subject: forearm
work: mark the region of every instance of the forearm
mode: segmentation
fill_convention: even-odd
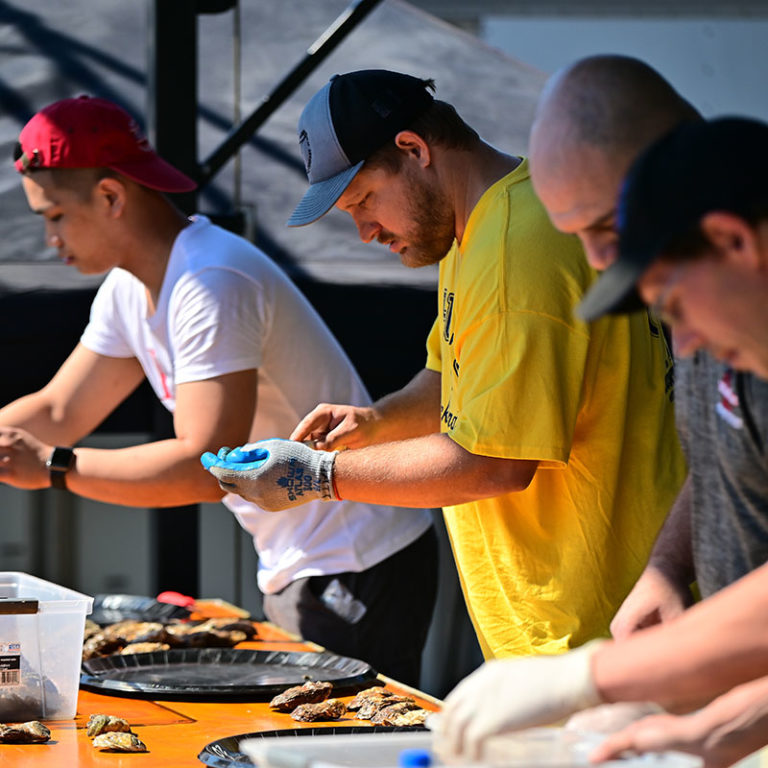
[[[41,440],[52,445],[72,445],[88,433],[77,434],[66,418],[65,410],[54,405],[42,390],[22,397],[0,409],[0,426],[5,426],[21,428],[33,434]]]
[[[374,403],[373,408],[377,416],[377,423],[374,442],[379,443],[396,441],[438,433],[440,429],[440,373],[424,369],[417,374],[406,386],[396,392],[386,395]]]
[[[597,687],[606,702],[653,700],[669,708],[682,709],[697,706],[737,684],[768,674],[768,564],[691,608],[673,622],[637,632],[621,642],[607,643],[593,658],[593,670]]]
[[[67,487],[71,492],[89,499],[127,506],[148,507],[180,506],[193,503],[219,501],[223,494],[214,478],[202,469],[199,459],[200,449],[194,448],[177,439],[170,439],[119,449],[76,448],[76,465],[66,476]]]
[[[434,507],[449,506],[521,490],[528,486],[536,468],[536,463],[478,456],[465,450],[445,434],[437,434],[338,453],[333,471],[336,488],[341,498],[370,503],[401,506]]]

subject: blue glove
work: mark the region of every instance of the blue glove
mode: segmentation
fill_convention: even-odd
[[[216,477],[222,489],[239,495],[267,511],[279,511],[303,504],[316,499],[327,500],[337,500],[333,487],[333,467],[337,451],[331,452],[313,450],[301,442],[278,439],[271,439],[245,445],[234,449],[222,448],[217,455],[206,451],[201,457],[202,466]]]

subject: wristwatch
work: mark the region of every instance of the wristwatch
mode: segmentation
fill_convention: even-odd
[[[49,470],[51,487],[63,490],[67,490],[66,479],[66,473],[74,466],[76,457],[72,448],[64,447],[54,447],[53,452],[46,462],[46,465]]]

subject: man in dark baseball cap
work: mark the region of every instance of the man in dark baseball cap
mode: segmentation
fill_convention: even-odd
[[[404,129],[434,101],[429,89],[435,87],[431,81],[384,70],[362,70],[342,75],[334,75],[326,85],[312,97],[302,112],[298,126],[299,142],[310,186],[288,221],[289,227],[310,224],[325,214],[337,201],[369,156]]]
[[[682,480],[683,461],[665,438],[674,431],[672,407],[664,391],[664,349],[649,343],[646,317],[607,319],[591,328],[574,318],[574,309],[595,277],[576,238],[556,232],[533,190],[527,160],[485,142],[451,104],[430,95],[431,81],[395,72],[366,70],[336,76],[311,99],[300,119],[299,134],[311,188],[289,223],[309,224],[333,206],[352,217],[362,241],[382,243],[408,267],[439,264],[438,313],[427,343],[427,362],[406,386],[365,409],[345,404],[320,404],[298,424],[288,444],[257,443],[206,465],[227,489],[276,511],[291,505],[290,490],[296,478],[306,478],[307,493],[320,494],[329,486],[343,499],[443,507],[465,596],[483,652],[489,657],[555,653],[607,633],[611,616],[641,571],[664,516]],[[334,457],[322,460],[302,442],[307,439]],[[385,317],[399,308],[383,306]]]
[[[689,354],[702,346],[734,367],[768,377],[768,344],[764,330],[768,325],[768,244],[765,237],[765,224],[768,219],[768,124],[748,118],[728,117],[682,124],[649,147],[629,169],[618,203],[619,258],[601,277],[578,308],[581,315],[589,321],[607,313],[621,313],[635,306],[640,297],[674,328],[678,354]]]

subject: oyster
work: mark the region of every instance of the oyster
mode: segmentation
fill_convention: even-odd
[[[100,749],[109,749],[124,752],[148,752],[147,747],[135,734],[127,732],[106,732],[96,736],[93,740],[93,746]]]
[[[291,717],[295,720],[303,722],[309,722],[331,720],[336,720],[346,713],[346,706],[340,699],[328,699],[319,703],[307,704],[302,704],[296,707],[291,713]]]
[[[348,710],[352,711],[356,711],[360,709],[369,701],[375,699],[381,699],[388,698],[394,695],[392,692],[380,687],[371,687],[358,693],[347,706]]]
[[[102,631],[88,638],[83,645],[82,659],[85,661],[96,657],[108,655],[119,650],[126,644],[124,638],[111,636]]]
[[[256,636],[256,628],[252,622],[243,619],[230,617],[218,617],[207,619],[196,627],[197,631],[204,630],[202,631],[215,630],[229,632],[235,631],[244,633],[247,639],[251,639]]]
[[[411,709],[416,706],[414,699],[406,696],[392,695],[390,697],[378,698],[370,697],[358,711],[356,717],[361,720],[372,720],[379,711],[385,708],[398,704],[405,704],[412,705],[407,708]]]
[[[395,725],[402,724],[396,722],[397,718],[404,715],[410,711],[420,709],[414,701],[408,702],[403,701],[380,709],[371,717],[371,723],[378,725]]]
[[[0,724],[0,743],[13,743],[17,744],[30,743],[40,743],[47,742],[50,738],[50,730],[39,721],[29,721],[24,723],[13,725]]]
[[[103,733],[110,732],[121,732],[130,733],[131,729],[129,724],[125,719],[105,714],[92,714],[89,719],[86,728],[86,733],[89,738],[93,738]]]
[[[193,625],[174,624],[166,627],[167,637],[168,642],[175,646],[188,647],[231,647],[247,639],[246,633],[238,630],[228,631]]]
[[[142,622],[131,620],[126,620],[109,626],[104,629],[105,636],[116,639],[121,638],[124,645],[129,643],[148,642],[164,642],[166,639],[166,631],[164,625],[158,622]]]
[[[119,652],[122,655],[126,655],[170,650],[170,645],[166,643],[154,642],[141,642],[137,643],[131,643],[122,648]]]
[[[97,633],[101,632],[101,627],[95,622],[90,619],[86,618],[85,622],[84,631],[84,641]]]
[[[395,709],[395,707],[383,709],[379,711],[371,722],[377,724],[400,727],[407,726],[423,726],[429,712],[421,708],[417,708],[405,711],[390,711]]]
[[[329,697],[333,687],[330,682],[316,682],[308,681],[302,685],[289,688],[282,693],[277,695],[270,701],[269,706],[277,711],[290,712],[300,705],[317,703],[325,700]]]

